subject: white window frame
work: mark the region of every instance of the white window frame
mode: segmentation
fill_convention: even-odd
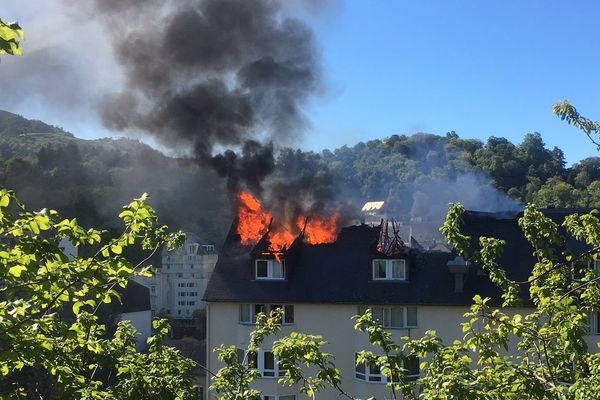
[[[365,373],[358,371],[359,364],[356,363],[356,361],[359,353],[355,353],[355,379],[364,382],[379,384],[396,383],[387,377],[381,374],[381,368],[378,373],[371,373],[371,366],[365,361],[363,364]],[[420,376],[420,367],[418,374],[405,375],[407,380],[417,380]],[[419,358],[416,362],[420,363]],[[404,368],[404,365],[401,366]]]
[[[295,318],[294,305],[290,304],[272,304],[250,303],[241,303],[239,306],[239,313],[238,322],[243,325],[252,325],[256,324],[256,306],[259,305],[264,307],[264,311],[267,316],[272,309],[273,306],[279,306],[283,308],[282,325],[284,326],[295,325]],[[288,310],[291,308],[293,319],[291,322],[286,322],[286,307]],[[243,314],[247,314],[249,317],[249,319],[243,321]],[[244,312],[243,308],[247,308],[246,312]]]
[[[285,260],[278,261],[271,259],[256,259],[254,263],[254,276],[256,280],[285,280],[286,276],[286,271]],[[258,276],[258,262],[267,262],[267,276]],[[276,266],[281,268],[281,276],[275,274],[276,270]]]
[[[257,354],[257,369],[261,375],[262,378],[269,379],[276,379],[285,375],[286,370],[279,368],[279,362],[278,358],[273,355],[273,369],[265,369],[265,356],[267,352],[272,354],[272,350],[260,350]],[[265,375],[266,372],[270,375]]]
[[[372,316],[374,317],[375,315],[374,309],[381,309],[381,313],[379,313],[383,315],[383,321],[380,321],[385,329],[414,329],[418,327],[418,307],[414,306],[358,306],[358,314],[361,315],[367,310],[365,309],[371,309]],[[403,317],[402,326],[392,325],[392,309],[398,309],[398,308],[402,309]],[[408,312],[409,309],[414,310],[415,314],[416,324],[412,325],[409,325]]]
[[[406,281],[407,273],[407,263],[406,259],[372,259],[372,276],[373,280],[380,281],[391,281],[389,280],[398,281]],[[393,277],[393,262],[401,262],[402,268],[402,272],[401,277]],[[376,265],[379,262],[385,262],[386,270],[385,277],[378,277]]]

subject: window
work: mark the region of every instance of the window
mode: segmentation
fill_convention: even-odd
[[[274,260],[262,260],[260,259],[255,261],[255,279],[262,279],[283,280],[285,277],[285,263],[282,259],[280,263]]]
[[[397,381],[397,379],[391,379],[383,375],[379,366],[372,363],[367,363],[365,362],[356,364],[356,360],[358,359],[358,352],[355,355],[355,376],[357,379],[369,382],[376,382],[387,383],[391,381]],[[405,361],[401,361],[400,364],[405,371],[405,378],[408,380],[416,380],[419,376],[419,358],[415,356],[409,356]]]
[[[416,356],[409,356],[402,365],[405,370],[405,375],[408,380],[415,380],[419,377],[420,371],[420,359]]]
[[[255,368],[256,368],[257,364],[258,357],[257,353],[249,353],[242,349],[238,348],[237,349],[237,354],[238,362],[239,362],[243,364],[249,365]]]
[[[193,297],[197,297],[198,293],[199,292],[188,292],[188,296]]]
[[[275,358],[272,352],[263,352],[262,354],[263,364],[262,368],[261,373],[263,377],[275,377],[276,371],[275,362]]]
[[[283,307],[284,314],[282,323],[285,325],[288,324],[294,324],[294,305],[283,305],[255,304],[240,304],[239,322],[245,324],[252,324],[256,323],[256,316],[261,312],[267,315],[269,314],[271,310],[279,309]]]
[[[359,315],[363,315],[367,308],[371,309],[373,319],[379,321],[385,328],[412,328],[417,327],[417,307],[413,306],[393,306],[389,307],[373,306],[370,307],[360,306],[358,310]]]
[[[189,306],[195,306],[195,301],[188,301],[187,304]]]
[[[240,308],[239,321],[241,323],[248,323],[246,324],[254,323],[253,318],[252,308],[252,304],[240,304]]]
[[[183,276],[183,274],[182,273],[178,273],[178,278],[182,278]]]
[[[178,294],[180,297],[184,297],[186,296],[186,292],[178,292]]]
[[[373,280],[406,280],[406,260],[402,259],[373,259]]]
[[[600,274],[600,260],[594,260],[593,263],[593,267],[594,271],[598,274]]]
[[[280,367],[277,359],[271,351],[260,351],[258,354],[258,366],[257,368],[261,374],[262,377],[269,378],[274,378],[282,376],[285,374],[285,370]]]
[[[249,353],[242,349],[237,348],[237,357],[239,362],[254,367],[258,369],[262,377],[269,378],[276,378],[285,374],[285,369],[280,367],[277,359],[271,351],[259,351],[255,353]],[[284,395],[279,398],[288,399]]]
[[[205,252],[214,252],[215,248],[214,245],[203,245],[203,250],[204,248]]]
[[[156,293],[156,286],[151,286],[151,293]]]
[[[178,301],[178,305],[180,306],[184,306],[186,302],[184,301]]]
[[[272,395],[262,395],[261,398],[261,400],[295,400],[297,396],[293,395],[282,395],[278,396]]]
[[[181,315],[181,310],[177,310],[177,314],[180,315]]]
[[[293,324],[294,322],[294,306],[292,305],[285,305],[284,308],[284,319],[283,323],[286,324]]]

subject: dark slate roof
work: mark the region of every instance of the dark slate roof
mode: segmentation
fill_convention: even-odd
[[[233,228],[227,238],[204,296],[205,300],[211,302],[260,302],[376,304],[471,305],[474,294],[492,298],[492,304],[501,304],[500,292],[484,273],[478,272],[476,268],[470,268],[462,294],[454,291],[454,276],[448,271],[447,262],[455,257],[453,253],[411,249],[406,256],[409,267],[409,278],[406,282],[374,281],[370,278],[372,258],[378,258],[376,248],[380,227],[361,225],[343,228],[336,242],[330,244],[310,245],[297,240],[286,256],[288,278],[284,281],[258,281],[253,279],[252,247],[242,246]],[[507,272],[509,278],[519,281],[526,281],[534,262],[531,247],[524,237],[518,225],[518,219],[523,213],[491,213],[465,212],[464,219],[466,232],[476,238],[480,236],[496,237],[508,241],[499,263]],[[587,211],[581,210],[548,209],[548,215],[559,222],[569,213]],[[523,286],[523,296],[527,295],[527,288]]]
[[[116,290],[121,296],[121,303],[116,298],[111,304],[111,313],[118,314],[150,310],[150,303],[149,288],[139,283],[132,280],[130,280],[125,288],[117,287]]]

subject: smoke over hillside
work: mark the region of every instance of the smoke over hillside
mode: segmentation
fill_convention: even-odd
[[[89,103],[101,117],[106,128],[134,137],[145,136],[176,153],[193,157],[203,169],[211,169],[228,178],[230,194],[245,186],[283,213],[296,213],[299,207],[328,213],[334,210],[349,218],[367,200],[385,200],[394,216],[441,217],[450,201],[462,201],[470,208],[492,211],[514,207],[515,203],[495,189],[486,175],[474,171],[473,164],[463,153],[472,154],[481,145],[428,135],[402,136],[316,153],[287,150],[311,127],[304,111],[310,99],[323,93],[324,81],[317,41],[306,23],[290,15],[289,2],[281,0],[97,0],[93,2],[63,0],[45,5],[58,22],[51,30],[68,34],[81,51],[64,51],[72,42],[40,37],[41,28],[31,28],[27,43],[38,46],[17,61],[6,60],[8,83],[0,75],[0,81],[11,102],[21,98],[47,98],[43,104],[66,116],[79,114],[78,104]],[[179,193],[191,201],[205,186],[221,189],[223,181],[206,172],[195,185],[189,178],[181,186]],[[121,186],[138,194],[148,190],[136,176]],[[164,186],[176,190],[178,178],[170,175]],[[316,10],[319,1],[296,0]],[[167,203],[171,197],[151,192],[155,199]],[[172,207],[169,213],[185,212],[183,207]],[[86,31],[93,23],[97,26],[93,34]],[[57,78],[48,80],[48,70]]]
[[[138,131],[150,134],[160,143],[169,147],[191,149],[192,155],[202,164],[212,166],[221,176],[228,177],[233,190],[241,182],[258,192],[262,181],[274,168],[273,144],[285,143],[303,133],[309,124],[302,110],[307,101],[322,89],[322,76],[319,58],[313,34],[302,21],[283,15],[282,2],[269,0],[194,0],[161,2],[132,0],[122,1],[97,0],[95,4],[103,21],[111,32],[115,54],[126,75],[126,82],[121,91],[110,96],[101,108],[102,120],[108,128],[122,132]],[[215,156],[223,148],[228,150]]]

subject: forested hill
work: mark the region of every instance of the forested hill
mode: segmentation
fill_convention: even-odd
[[[31,121],[10,113],[0,111],[0,184],[15,191],[30,208],[37,209],[45,207],[57,209],[66,216],[75,217],[85,226],[101,226],[105,228],[116,228],[121,207],[145,192],[151,194],[151,202],[159,214],[160,221],[178,229],[188,229],[205,235],[207,240],[219,239],[228,227],[221,226],[222,222],[230,219],[228,208],[221,205],[228,203],[223,182],[208,171],[202,171],[193,161],[170,158],[142,143],[128,139],[109,139],[87,140],[79,139],[59,128],[50,126],[38,121]]]
[[[440,217],[450,201],[461,201],[471,208],[494,210],[515,206],[508,197],[520,202],[533,201],[541,205],[600,207],[600,157],[587,158],[567,169],[561,149],[547,149],[539,133],[527,134],[521,143],[514,144],[503,138],[490,137],[486,143],[471,139],[463,139],[451,131],[445,137],[422,133],[410,136],[398,135],[318,153],[284,149],[279,153],[272,182],[295,183],[297,188],[308,187],[315,193],[341,197],[358,206],[365,200],[386,200],[396,216]],[[59,128],[0,110],[0,184],[14,190],[32,208],[52,207],[71,217],[76,216],[84,225],[114,227],[119,207],[145,191],[149,193],[162,221],[178,229],[189,229],[218,244],[229,227],[231,219],[223,180],[189,160],[170,158],[137,141],[128,139],[110,139],[88,140],[79,139]]]

